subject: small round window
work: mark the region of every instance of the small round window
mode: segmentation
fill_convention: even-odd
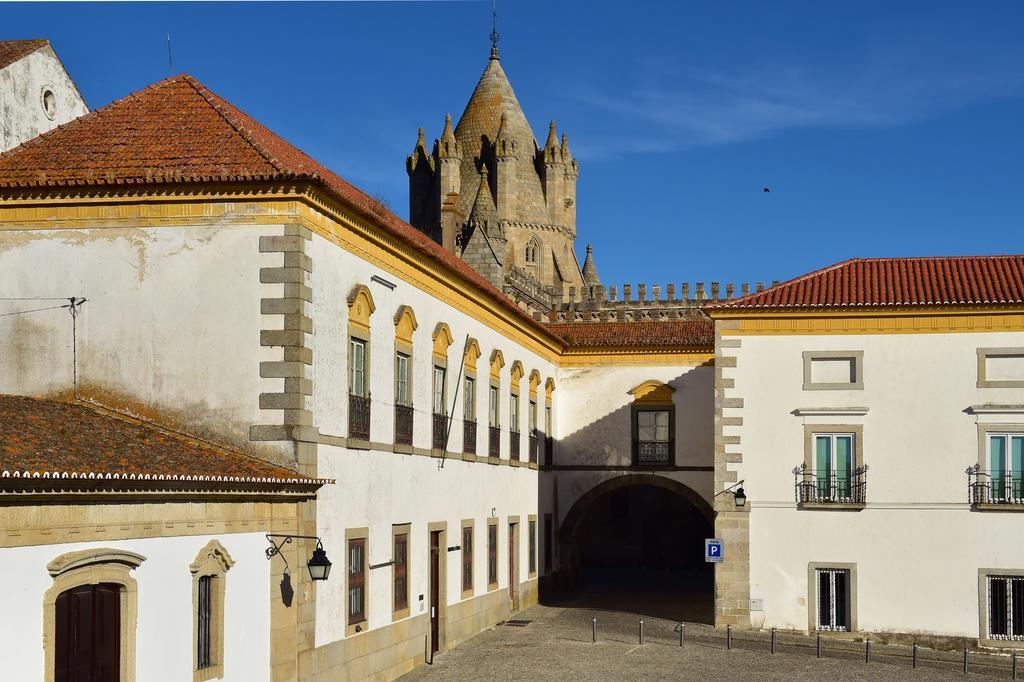
[[[47,87],[43,89],[42,96],[42,105],[44,113],[50,120],[54,119],[56,115],[57,105],[55,94],[51,88]]]

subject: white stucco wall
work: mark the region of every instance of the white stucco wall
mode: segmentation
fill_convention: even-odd
[[[478,341],[481,353],[477,366],[478,455],[487,455],[487,393],[490,356],[495,349],[501,349],[506,363],[501,375],[501,458],[509,459],[509,376],[513,361],[521,361],[525,372],[520,384],[521,460],[527,462],[529,375],[534,368],[540,372],[538,426],[543,429],[544,380],[554,376],[554,365],[485,324],[400,278],[314,235],[308,250],[313,260],[314,415],[321,435],[348,436],[348,297],[357,283],[369,286],[376,308],[372,316],[368,372],[371,400],[371,443],[394,443],[394,316],[402,304],[412,307],[419,325],[414,335],[412,392],[414,409],[414,447],[431,448],[432,334],[440,321],[448,324],[455,339],[448,353],[448,408],[454,416],[448,451],[463,451],[463,390],[458,378],[467,334]],[[528,580],[528,516],[538,511],[538,471],[524,467],[499,466],[448,459],[441,469],[440,459],[375,450],[356,450],[320,444],[318,475],[337,479],[338,485],[323,488],[318,497],[318,532],[344,566],[345,529],[368,527],[368,564],[391,561],[392,525],[411,523],[409,579],[411,616],[419,615],[427,602],[428,523],[447,522],[447,546],[461,545],[461,520],[475,520],[475,596],[486,593],[486,519],[493,513],[499,517],[499,589],[508,589],[508,516],[519,516],[519,582]],[[331,580],[317,589],[317,646],[345,637],[346,602],[344,571],[339,568],[340,581]],[[386,567],[368,571],[368,629],[391,624],[392,568]],[[443,552],[447,565],[447,604],[461,601],[461,552]],[[370,280],[375,274],[397,285],[393,290]],[[542,537],[538,522],[538,547]]]
[[[77,318],[77,376],[78,396],[212,440],[249,448],[249,426],[268,419],[259,409],[259,393],[280,390],[281,379],[260,379],[259,361],[280,359],[280,350],[259,346],[259,330],[272,327],[260,313],[260,297],[280,295],[283,284],[259,284],[259,267],[281,266],[282,254],[260,254],[258,244],[260,235],[281,234],[280,226],[244,226],[225,224],[212,226],[62,230],[21,230],[0,232],[0,295],[5,299],[23,298],[40,300],[0,300],[0,314],[64,305],[71,296],[87,298]],[[72,321],[67,308],[0,316],[0,392],[42,396],[70,395],[73,374]]]
[[[43,597],[53,582],[45,566],[64,553],[102,547],[129,550],[147,558],[132,574],[138,587],[138,618],[136,646],[136,679],[173,682],[191,679],[193,655],[193,609],[191,564],[210,539],[220,541],[236,563],[225,576],[224,679],[250,682],[269,679],[270,603],[270,563],[263,554],[267,542],[261,533],[192,536],[89,543],[75,543],[0,549],[0,562],[6,579],[4,617],[0,618],[0,638],[4,643],[5,680],[40,680],[44,678],[43,625]]]
[[[60,63],[51,47],[45,46],[0,70],[0,152],[5,151],[88,112],[88,108],[73,82]],[[47,116],[43,104],[43,92],[48,89],[53,92],[56,104],[52,119]]]
[[[741,444],[727,446],[727,451],[743,452],[743,463],[734,466],[750,500],[750,574],[752,598],[764,600],[764,613],[752,613],[755,625],[808,628],[807,572],[808,562],[849,562],[857,564],[857,614],[860,630],[914,632],[977,637],[979,629],[978,568],[1024,568],[1024,546],[1014,540],[1022,523],[1018,514],[972,511],[968,505],[966,468],[979,461],[978,422],[1022,424],[1022,415],[974,415],[967,408],[978,404],[1024,405],[1024,388],[978,388],[977,347],[1024,346],[1024,332],[787,336],[743,336],[741,348],[724,350],[738,358],[736,368],[723,368],[723,378],[735,378],[735,388],[726,390],[726,398],[743,398],[743,408],[726,408],[725,416],[742,416],[742,426],[726,426],[724,434],[741,436]],[[792,469],[804,461],[804,423],[862,425],[859,458],[868,465],[866,508],[860,511],[796,510]],[[804,390],[802,351],[863,350],[864,390]],[[793,411],[802,408],[840,408],[867,407],[864,416],[795,416]]]

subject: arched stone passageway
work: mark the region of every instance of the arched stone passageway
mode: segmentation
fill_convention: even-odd
[[[672,479],[652,474],[634,474],[613,478],[595,487],[578,500],[566,516],[560,531],[560,553],[563,578],[557,601],[575,606],[627,611],[676,620],[712,623],[714,580],[713,568],[703,560],[704,538],[712,537],[714,513],[709,504],[690,488]]]

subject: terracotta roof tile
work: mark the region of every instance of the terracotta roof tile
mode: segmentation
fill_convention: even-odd
[[[713,322],[706,320],[680,320],[663,322],[603,322],[581,323],[553,323],[547,325],[548,330],[564,340],[569,349],[617,347],[655,347],[714,348],[714,331]]]
[[[1004,305],[1024,303],[1024,255],[975,256],[851,259],[737,299],[706,304],[705,308],[711,310],[846,307],[886,307],[938,305]]]
[[[321,484],[327,481],[306,478],[291,470],[272,465],[247,455],[175,435],[133,420],[103,413],[88,406],[15,395],[0,395],[0,488],[6,478],[44,477],[76,479],[113,478],[202,481],[224,484],[239,483]]]
[[[0,155],[0,188],[278,181],[283,180],[306,180],[319,185],[334,198],[455,273],[534,328],[544,329],[471,267],[380,204],[213,92],[187,73],[164,80],[88,114]]]
[[[47,45],[48,41],[44,39],[34,39],[30,40],[16,40],[0,41],[0,69],[1,69],[17,61],[43,47]]]

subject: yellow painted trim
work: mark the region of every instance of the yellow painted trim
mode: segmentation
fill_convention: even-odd
[[[414,312],[410,306],[404,304],[399,307],[395,317],[395,337],[397,342],[402,342],[411,347],[413,346],[413,332],[419,327]]]
[[[671,404],[673,399],[674,388],[663,382],[656,380],[648,380],[628,391],[629,395],[633,396],[634,403],[643,404]]]
[[[464,358],[464,367],[467,372],[475,373],[477,365],[477,362],[481,354],[479,345],[476,339],[471,338],[467,346]]]
[[[1024,331],[1024,312],[994,312],[986,313],[959,311],[933,311],[926,314],[898,314],[887,312],[876,314],[842,315],[790,315],[775,317],[732,318],[728,323],[716,325],[723,336],[764,335],[874,334],[943,333],[1011,332]]]
[[[353,289],[348,298],[348,321],[350,330],[356,329],[368,335],[370,330],[370,317],[376,309],[370,290],[364,284],[358,284]]]
[[[444,321],[437,324],[432,336],[433,342],[433,355],[436,361],[447,361],[447,351],[453,341],[453,337],[449,327]]]
[[[532,400],[536,400],[538,391],[538,387],[541,382],[541,377],[539,372],[537,369],[533,369],[530,373],[529,378],[529,395]]]
[[[518,386],[524,376],[525,370],[520,360],[514,361],[510,370],[510,374],[512,386],[518,389]]]
[[[496,349],[492,354],[490,362],[490,376],[492,380],[500,381],[500,373],[505,364],[505,363],[501,349]]]
[[[550,376],[545,383],[545,388],[546,400],[549,404],[552,398],[552,394],[556,387],[554,379]]]

